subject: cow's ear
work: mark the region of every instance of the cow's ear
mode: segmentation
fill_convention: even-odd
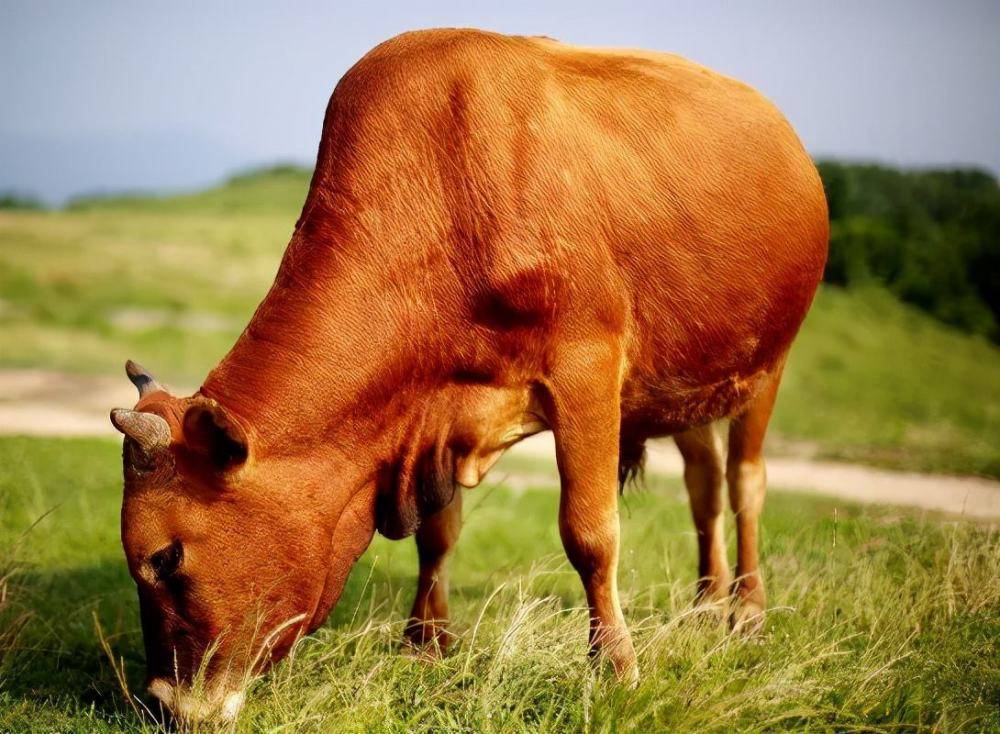
[[[381,534],[392,539],[399,539],[413,534],[419,527],[423,519],[437,513],[450,503],[458,489],[456,484],[453,452],[448,446],[437,445],[424,452],[415,460],[386,466],[379,476],[376,509],[376,527]]]
[[[185,413],[182,421],[184,444],[191,455],[205,462],[215,471],[225,471],[237,468],[246,461],[248,454],[248,445],[245,430],[217,403],[210,400],[199,400],[191,405]]]

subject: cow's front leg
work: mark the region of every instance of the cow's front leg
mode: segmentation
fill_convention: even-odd
[[[462,522],[461,511],[462,501],[460,488],[456,488],[452,501],[439,512],[423,521],[415,536],[419,562],[419,574],[416,594],[405,634],[407,640],[416,645],[436,644],[442,650],[447,647],[453,636],[447,629],[449,619],[448,598],[448,564],[450,553],[458,539]]]
[[[580,576],[586,591],[590,615],[590,654],[611,662],[619,679],[633,684],[639,680],[635,652],[620,606],[617,587],[617,565],[619,549],[618,476],[621,365],[617,350],[603,345],[596,345],[563,357],[548,386],[551,405],[546,407],[555,438],[557,459],[561,482],[559,518],[560,533],[568,558]]]

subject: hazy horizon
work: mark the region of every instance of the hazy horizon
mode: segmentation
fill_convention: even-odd
[[[972,166],[1000,173],[1000,96],[995,92],[1000,76],[1000,3],[969,2],[945,8],[929,2],[845,3],[785,2],[729,7],[684,1],[665,6],[641,2],[619,10],[586,2],[553,4],[452,2],[375,6],[304,3],[291,12],[258,1],[242,4],[237,15],[218,3],[183,3],[147,9],[116,1],[95,5],[15,1],[0,7],[0,63],[11,72],[0,79],[0,191],[18,191],[57,204],[72,196],[102,191],[190,189],[208,185],[239,171],[280,162],[313,165],[325,104],[338,78],[371,46],[406,29],[447,25],[483,27],[504,32],[551,35],[569,43],[642,47],[676,52],[752,84],[778,103],[815,157],[873,161],[910,168]]]

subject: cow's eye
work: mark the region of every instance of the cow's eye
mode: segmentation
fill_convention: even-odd
[[[165,581],[177,571],[183,560],[183,547],[179,540],[175,540],[168,546],[154,553],[150,557],[149,562],[158,580]]]

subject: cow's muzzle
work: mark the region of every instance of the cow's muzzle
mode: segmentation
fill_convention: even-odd
[[[243,690],[229,691],[220,688],[211,694],[196,694],[184,686],[176,684],[164,678],[155,678],[150,681],[148,688],[149,693],[163,704],[173,716],[182,721],[194,723],[208,720],[231,721],[237,716],[245,701],[245,694]]]

